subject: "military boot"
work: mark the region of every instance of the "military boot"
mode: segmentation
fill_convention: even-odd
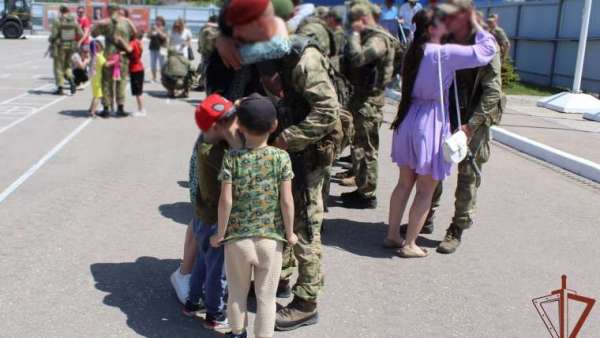
[[[434,226],[433,222],[426,222],[422,228],[420,232],[420,234],[432,234],[434,230]],[[403,224],[400,228],[400,233],[402,234],[406,234],[407,230],[407,224]]]
[[[68,82],[69,82],[70,90],[71,95],[74,95],[76,92],[76,88],[77,90],[75,83],[72,79],[69,79]]]
[[[344,206],[348,208],[363,209],[377,209],[377,199],[375,196],[369,197],[365,196],[357,190],[347,193],[342,193],[341,196]]]
[[[287,298],[291,297],[292,293],[291,287],[289,281],[287,280],[280,280],[278,286],[276,293],[276,297],[279,298]]]
[[[57,87],[57,89],[51,94],[56,95],[64,95],[62,87]]]
[[[119,118],[123,117],[127,117],[128,115],[124,110],[124,106],[121,104],[119,104],[118,107],[116,114],[116,117],[120,117]]]
[[[451,224],[447,231],[446,235],[443,241],[438,245],[437,250],[438,253],[446,254],[450,254],[455,252],[461,243],[461,238],[463,230],[459,228],[455,224]]]
[[[277,312],[275,327],[277,331],[289,331],[305,326],[316,324],[318,321],[317,302],[309,302],[296,297],[295,296],[291,303]]]

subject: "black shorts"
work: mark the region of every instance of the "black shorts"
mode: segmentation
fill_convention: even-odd
[[[142,71],[138,72],[130,73],[131,89],[131,94],[134,96],[141,96],[143,92],[144,76],[144,71]]]

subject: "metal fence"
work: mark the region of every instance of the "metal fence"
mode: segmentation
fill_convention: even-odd
[[[508,3],[489,5],[482,5],[478,7],[486,14],[497,13],[500,17],[500,24],[506,31],[512,42],[512,56],[522,81],[547,86],[570,88],[572,84],[582,19],[583,0],[555,0],[549,1]],[[583,72],[582,89],[587,92],[600,93],[600,1],[593,2],[588,41]]]

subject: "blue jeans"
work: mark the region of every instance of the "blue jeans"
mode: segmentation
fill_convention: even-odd
[[[207,314],[216,318],[222,317],[224,313],[225,300],[225,296],[227,284],[225,277],[224,262],[224,247],[215,248],[211,246],[209,241],[211,236],[216,234],[218,226],[216,224],[212,225],[206,225],[194,217],[192,224],[198,247],[197,257],[191,274],[189,300],[193,303],[198,303],[201,298],[207,310]]]

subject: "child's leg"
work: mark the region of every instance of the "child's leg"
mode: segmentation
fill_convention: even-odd
[[[93,97],[90,107],[89,111],[90,115],[95,116],[95,115],[97,108],[99,99],[95,97]]]
[[[202,299],[203,300],[205,293],[205,282],[207,275],[206,259],[207,249],[206,243],[208,240],[210,227],[197,220],[193,220],[193,231],[193,237],[195,238],[196,248],[195,252],[197,253],[194,259],[193,267],[191,270],[190,283],[190,287],[188,299],[191,303],[196,304]]]
[[[137,96],[136,97],[137,104],[138,108],[138,112],[139,111],[141,112],[143,109],[143,102],[142,97],[143,96],[139,95]]]
[[[182,263],[180,268],[180,272],[185,275],[191,273],[194,263],[196,259],[198,249],[198,245],[193,230],[193,225],[191,222],[186,231],[185,239],[184,244],[183,258]]]
[[[207,311],[207,315],[217,318],[223,317],[225,304],[225,296],[227,285],[225,278],[224,261],[224,250],[223,246],[215,248],[210,245],[210,237],[216,234],[219,227],[216,224],[211,226],[207,234],[206,238],[203,239],[203,244],[206,248],[204,257],[205,261],[204,264],[206,268],[206,275],[204,285],[204,303]]]
[[[245,330],[246,322],[247,300],[252,272],[252,256],[254,256],[254,244],[251,239],[244,239],[225,244],[225,267],[227,272],[228,290],[227,316],[233,333],[240,334]]]
[[[255,288],[257,307],[255,322],[255,336],[259,338],[266,337],[272,337],[274,334],[274,330],[276,314],[276,292],[278,285],[282,264],[282,258],[283,244],[282,242],[264,238],[256,238],[254,240],[256,247],[258,262],[254,268]]]

